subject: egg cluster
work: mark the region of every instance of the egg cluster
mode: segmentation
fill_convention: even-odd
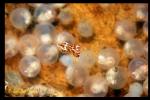
[[[100,49],[96,56],[93,50],[87,49],[81,49],[79,56],[75,56],[67,52],[62,52],[57,44],[67,43],[68,45],[74,44],[78,44],[75,37],[70,33],[68,32],[66,27],[70,26],[74,23],[74,19],[73,15],[69,9],[66,8],[67,4],[63,3],[58,4],[52,3],[53,4],[33,3],[35,4],[28,4],[34,9],[32,13],[28,8],[17,8],[13,10],[10,14],[10,21],[13,27],[17,29],[21,32],[28,32],[18,37],[8,33],[5,34],[5,60],[11,59],[17,55],[17,54],[21,54],[21,58],[18,64],[19,71],[22,76],[31,79],[37,78],[41,71],[41,67],[48,65],[52,65],[58,62],[65,66],[65,77],[68,83],[74,87],[83,87],[83,93],[76,96],[78,97],[85,96],[99,97],[103,97],[107,96],[109,89],[115,90],[122,89],[128,86],[128,89],[124,97],[139,97],[143,95],[148,95],[148,40],[144,43],[139,39],[135,38],[140,35],[137,31],[137,27],[136,22],[143,22],[141,35],[146,35],[147,39],[148,37],[148,5],[144,4],[135,4],[134,11],[136,18],[137,18],[135,23],[127,19],[117,20],[114,29],[115,36],[117,40],[122,42],[123,46],[119,48],[122,49],[129,60],[128,67],[120,65],[120,60],[122,55],[120,55],[116,48],[110,46]],[[75,26],[78,34],[82,39],[90,39],[95,36],[94,29],[90,23],[86,20],[82,20]],[[55,23],[60,22],[66,29],[63,31],[57,32]],[[47,94],[46,87],[42,86],[39,92],[39,96],[44,96],[43,92]],[[11,84],[15,84],[15,80],[7,79],[12,75],[5,74],[8,78],[4,79]],[[91,73],[94,67],[98,67],[101,71],[96,73]],[[112,5],[108,4],[100,4],[104,9]],[[27,31],[30,27],[34,23],[31,33]],[[36,95],[30,94],[29,92],[28,96],[38,96]],[[128,79],[131,78],[132,82],[131,81],[129,85]],[[19,79],[16,83],[17,83],[24,80]],[[30,89],[38,87],[38,85],[30,88]]]

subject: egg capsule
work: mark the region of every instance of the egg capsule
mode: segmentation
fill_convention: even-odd
[[[35,8],[33,17],[34,17],[37,22],[39,23],[43,23],[49,21],[54,21],[56,14],[55,10],[51,8],[47,5],[42,5],[40,6]]]
[[[81,20],[78,25],[77,27],[77,31],[78,31],[80,36],[84,38],[89,38],[93,36],[94,34],[93,29],[89,22],[85,21],[86,20]]]
[[[112,89],[120,89],[124,87],[127,83],[128,75],[129,77],[127,70],[125,68],[121,67],[113,67],[107,71],[106,74],[106,78],[109,85]]]
[[[89,72],[86,68],[82,67],[80,66],[82,65],[73,65],[75,66],[67,67],[65,74],[66,75],[66,79],[68,80],[68,83],[76,87],[84,86],[83,85],[84,83],[89,74]]]
[[[18,40],[14,35],[6,34],[5,37],[5,59],[11,58],[11,57],[15,56],[18,52],[18,47],[19,49],[18,44]]]
[[[36,25],[34,29],[34,34],[38,37],[41,42],[41,44],[51,44],[53,42],[54,34],[55,33],[53,33],[55,28],[52,24],[48,23],[40,23]]]
[[[128,40],[124,45],[124,51],[126,55],[130,58],[139,57],[144,55],[144,43],[143,45],[142,41],[135,39],[130,39],[132,40]]]
[[[19,70],[22,75],[28,78],[33,78],[37,76],[40,72],[41,66],[40,62],[38,58],[34,56],[25,56],[20,60],[19,65]]]
[[[84,90],[87,94],[91,94],[93,96],[98,97],[102,97],[106,96],[106,95],[108,91],[108,87],[107,80],[101,76],[102,75],[98,73],[98,74],[88,77],[85,82],[84,86]]]
[[[24,8],[17,8],[13,10],[10,14],[10,21],[15,28],[21,30],[25,30],[30,24],[32,20],[31,14],[28,9]]]
[[[73,57],[71,55],[67,54],[63,55],[59,58],[59,60],[65,67],[67,67],[73,66]]]
[[[19,43],[19,49],[20,53],[24,56],[25,55],[35,55],[36,50],[40,43],[37,37],[32,34],[27,34],[23,35],[21,38],[20,36]]]
[[[135,4],[135,14],[137,18],[137,20],[142,21],[148,21],[148,5],[146,4]]]
[[[62,10],[61,10],[58,16],[59,21],[64,25],[70,25],[73,21],[73,16],[68,9],[64,9]]]
[[[58,34],[55,38],[55,43],[57,44],[61,44],[65,42],[72,44],[75,43],[75,38],[72,36],[73,35],[65,31],[62,32],[58,33]]]
[[[136,58],[132,59],[129,63],[128,68],[131,74],[133,79],[136,80],[140,81],[145,80],[148,73],[148,68],[147,61],[145,59],[141,58]]]
[[[41,63],[46,64],[50,65],[48,64],[55,64],[53,63],[57,62],[58,56],[59,56],[59,52],[56,46],[54,45],[47,44],[44,44],[40,45],[37,49],[36,54],[39,59],[40,59]]]
[[[116,23],[115,30],[116,36],[119,40],[126,41],[130,39],[135,38],[133,37],[137,35],[136,30],[136,23],[128,20],[120,20],[122,21],[117,21]]]
[[[129,95],[130,93],[132,97],[140,97],[142,95],[143,91],[143,89],[142,84],[138,83],[139,82],[135,82],[131,84],[130,83],[129,90]]]
[[[119,55],[115,49],[111,48],[105,48],[101,50],[98,56],[98,63],[99,67],[103,69],[103,70],[107,70],[113,67],[113,66],[117,66],[119,62],[120,58]]]
[[[78,59],[78,63],[82,64],[82,66],[89,68],[93,67],[96,63],[96,58],[94,54],[91,50],[86,50],[82,52],[81,53]],[[83,64],[83,62],[84,62],[84,63]]]

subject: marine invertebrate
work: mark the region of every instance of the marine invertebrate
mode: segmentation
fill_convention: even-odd
[[[11,31],[15,41],[9,42],[5,52],[12,54],[12,56],[5,55],[5,65],[7,65],[5,75],[5,79],[6,83],[5,88],[7,96],[25,96],[32,97],[39,96],[37,97],[51,96],[75,96],[79,97],[83,96],[92,97],[98,96],[102,97],[109,96],[123,96],[125,92],[128,94],[124,96],[147,96],[148,94],[148,58],[148,28],[146,24],[148,22],[147,15],[148,11],[146,6],[142,4],[142,7],[138,9],[143,9],[139,15],[143,15],[146,17],[136,18],[136,7],[134,8],[133,4],[88,4],[73,4],[69,3],[67,4],[51,3],[53,4],[45,3],[34,3],[32,4],[16,4],[12,8],[13,4],[6,4],[5,17],[6,20],[5,25],[6,35],[10,35],[8,31]],[[18,28],[13,25],[9,25],[11,20],[8,20],[10,17],[12,9],[23,7],[31,13],[31,22],[28,24],[21,24],[22,28]],[[28,56],[28,60],[21,64],[23,65],[22,71],[28,69],[25,76],[16,66],[21,63],[23,58]],[[13,70],[15,73],[19,71],[25,84],[21,84],[20,79],[16,74],[6,73]],[[57,92],[51,91],[51,85],[58,89]],[[27,37],[21,40],[25,35],[30,35],[35,38],[29,38]],[[36,57],[35,63],[29,56]],[[133,61],[133,59],[142,58],[144,60],[139,60]],[[120,92],[116,94],[116,88]],[[20,50],[21,55],[16,53]],[[30,77],[28,75],[29,73],[34,76]],[[66,93],[65,95],[60,94],[63,89],[63,94]],[[67,8],[70,12],[65,12]],[[18,18],[25,17],[23,15]],[[81,22],[83,18],[85,22]],[[14,22],[20,23],[18,20]],[[79,29],[80,24],[84,24],[80,27]],[[24,22],[26,18],[21,21]],[[38,67],[41,66],[42,70]],[[5,43],[7,41],[5,37]],[[136,42],[140,40],[140,43]],[[137,41],[130,42],[134,40]]]
[[[65,42],[61,44],[58,44],[57,46],[60,50],[62,53],[70,53],[77,57],[81,56],[80,55],[80,46],[79,45],[71,44],[70,44],[66,42]]]

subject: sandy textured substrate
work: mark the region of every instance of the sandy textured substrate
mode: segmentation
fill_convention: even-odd
[[[71,33],[75,38],[77,42],[77,44],[81,45],[81,50],[88,49],[90,49],[97,55],[101,48],[107,47],[111,47],[115,48],[119,52],[121,59],[119,66],[127,67],[128,63],[128,60],[122,49],[122,43],[116,39],[114,31],[114,27],[117,20],[121,20],[122,19],[127,18],[132,21],[136,21],[136,20],[135,16],[130,16],[133,15],[133,5],[131,4],[113,4],[109,7],[104,8],[97,4],[67,4],[67,9],[68,7],[71,11],[74,17],[74,23],[72,27],[67,29],[65,28],[60,24],[59,23],[56,27],[56,33],[64,29]],[[56,64],[48,66],[43,65],[40,74],[34,79],[28,79],[22,76],[24,82],[22,85],[22,87],[32,86],[30,85],[40,83],[47,85],[50,85],[62,91],[68,96],[73,96],[82,93],[83,91],[82,87],[76,88],[72,88],[68,83],[66,79],[64,74],[65,70],[65,67],[59,63],[56,63]],[[22,36],[22,35],[27,33],[27,31],[23,32],[21,32],[14,28],[11,24],[9,20],[9,15],[12,10],[18,7],[24,7],[29,8],[32,12],[33,10],[34,9],[27,4],[6,4],[5,7],[5,34],[12,34],[17,36],[18,37]],[[95,35],[92,40],[89,41],[81,40],[78,33],[76,28],[77,24],[81,19],[89,20],[87,21],[93,26]],[[18,64],[21,57],[21,56],[22,55],[18,54],[14,57],[4,62],[10,67],[7,67],[7,70],[13,70],[18,72]],[[97,72],[102,71],[96,66],[92,69],[91,74],[95,74]],[[139,35],[135,38],[138,38],[142,40],[142,41],[146,41],[146,37],[143,35]],[[122,94],[120,96],[124,95],[128,86],[128,85],[122,90]],[[108,95],[109,96],[113,96],[114,93],[110,89]],[[129,80],[129,84],[131,82],[130,78]],[[28,32],[32,33],[31,32],[30,29]]]

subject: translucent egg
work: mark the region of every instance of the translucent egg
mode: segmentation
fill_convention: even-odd
[[[31,14],[28,9],[24,8],[17,8],[11,12],[10,15],[10,20],[13,26],[16,28],[20,30],[23,30],[27,28],[31,22],[32,19]]]
[[[16,87],[21,86],[21,85],[23,82],[22,78],[21,78],[20,74],[14,71],[6,71],[5,74],[5,80],[10,84]]]
[[[59,60],[65,67],[68,67],[73,66],[73,57],[71,55],[65,54],[67,55],[62,55]]]
[[[144,48],[143,50],[144,46],[144,43],[143,45],[142,41],[135,39],[130,39],[132,40],[128,40],[124,45],[124,51],[126,55],[130,58],[139,57],[144,55]]]
[[[62,10],[61,10],[58,16],[58,18],[63,25],[70,25],[73,21],[73,16],[68,9],[64,9]]]
[[[100,52],[98,56],[98,63],[101,69],[102,67],[103,70],[107,70],[113,67],[113,66],[117,66],[119,62],[120,58],[119,55],[115,49],[111,48],[105,48],[101,50],[100,51]]]
[[[41,66],[39,59],[33,56],[25,56],[20,60],[19,64],[19,68],[20,72],[23,76],[30,78],[33,78],[37,76],[40,72]]]
[[[33,15],[36,21],[40,23],[42,22],[43,24],[43,22],[52,21],[55,19],[56,14],[55,10],[51,8],[47,5],[42,5],[40,6],[35,8],[34,13],[34,15]]]
[[[137,35],[136,30],[136,23],[128,20],[122,20],[117,22],[116,21],[115,32],[116,36],[119,40],[126,41],[130,39],[135,38],[133,37]]]
[[[84,84],[84,91],[89,94],[94,95],[92,96],[102,97],[106,96],[106,95],[108,91],[108,87],[107,80],[100,75],[98,74],[88,77]]]
[[[132,96],[133,97],[140,97],[142,95],[143,91],[143,89],[142,84],[138,83],[139,82],[135,82],[131,84],[130,84],[129,88],[129,92]]]
[[[138,20],[144,21],[148,21],[148,4],[136,4],[135,7],[135,13]]]
[[[128,77],[128,74],[126,69],[122,67],[114,67],[110,69],[106,72],[106,78],[110,87],[113,89],[120,89],[124,87],[126,85]]]
[[[32,34],[27,34],[23,35],[21,38],[20,36],[19,45],[19,50],[22,55],[34,55],[38,46],[39,46],[39,42],[40,43],[37,37]]]
[[[72,44],[75,43],[75,38],[69,33],[65,31],[60,33],[55,37],[55,40],[56,44],[60,44],[64,42],[67,42]]]
[[[149,96],[148,95],[148,77],[147,77],[143,84],[143,88],[145,95]]]
[[[84,38],[89,38],[93,36],[94,34],[93,29],[91,25],[91,24],[86,21],[82,20],[83,21],[80,21],[77,27],[77,31],[78,31],[80,36]]]
[[[145,59],[141,58],[136,58],[132,59],[129,63],[128,68],[131,74],[132,74],[132,78],[136,80],[143,81],[141,80],[145,80],[148,73],[148,69],[147,62]]]
[[[48,44],[53,42],[54,34],[53,33],[55,28],[52,24],[46,23],[39,23],[41,24],[37,24],[34,29],[34,34],[40,39],[42,44]]]
[[[15,56],[18,52],[18,41],[16,37],[12,35],[6,34],[5,37],[5,59],[11,58],[11,57]]]
[[[67,67],[66,72],[65,71],[66,78],[68,81],[68,83],[76,87],[81,86],[83,86],[84,83],[89,74],[89,72],[86,68],[82,67],[79,66],[81,65],[75,65],[71,67]]]
[[[37,50],[36,54],[39,59],[40,59],[41,63],[46,64],[52,64],[56,63],[59,55],[59,52],[56,46],[55,45],[43,44],[44,45],[40,45]]]
[[[143,26],[143,30],[144,34],[148,37],[148,22],[145,22]]]
[[[82,51],[78,59],[78,63],[79,63],[84,67],[90,68],[94,66],[96,63],[96,58],[94,54],[91,50],[84,50],[86,51]]]

